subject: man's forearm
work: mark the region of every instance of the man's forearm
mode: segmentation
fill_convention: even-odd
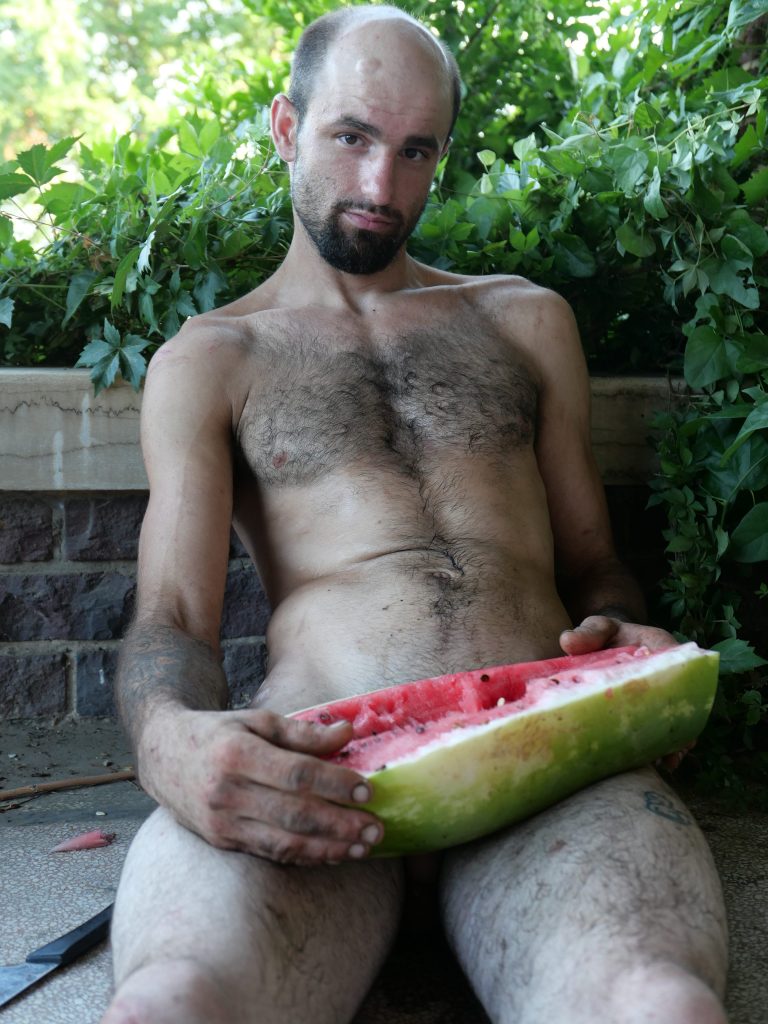
[[[116,684],[118,705],[121,721],[136,750],[145,724],[155,710],[175,705],[190,709],[205,710],[219,710],[226,707],[228,694],[225,676],[219,659],[209,645],[171,626],[134,623],[123,640],[118,667]]]
[[[576,579],[568,581],[562,586],[564,602],[575,624],[588,616],[601,614],[629,622],[644,623],[647,615],[646,606],[642,592],[635,578],[618,559],[611,559],[596,565]]]

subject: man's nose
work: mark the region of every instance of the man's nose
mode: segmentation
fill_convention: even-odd
[[[390,204],[393,198],[395,187],[395,157],[387,152],[381,152],[374,154],[370,154],[365,166],[361,186],[366,199],[374,205],[380,206]]]

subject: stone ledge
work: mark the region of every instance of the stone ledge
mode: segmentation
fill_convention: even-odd
[[[139,421],[141,398],[125,383],[94,395],[87,370],[51,369],[0,369],[0,436],[4,437],[0,459],[0,488],[5,491],[34,492],[143,491],[148,487],[139,445]],[[650,377],[597,377],[592,380],[593,408],[593,445],[598,465],[606,484],[634,484],[646,482],[655,469],[655,456],[648,442],[652,415],[680,402],[687,388],[682,380]]]
[[[3,490],[32,491],[144,490],[147,486],[139,444],[140,397],[128,385],[122,384],[94,395],[87,370],[51,369],[2,369],[0,373],[0,434],[4,439],[0,462],[0,479]]]

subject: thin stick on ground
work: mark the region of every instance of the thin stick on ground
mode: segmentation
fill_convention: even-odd
[[[135,779],[135,772],[133,767],[118,771],[100,775],[75,777],[25,786],[13,789],[0,790],[0,802],[28,796],[34,796],[39,794],[72,788],[102,785],[122,781],[130,781]]]

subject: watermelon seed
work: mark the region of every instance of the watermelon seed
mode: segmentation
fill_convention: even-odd
[[[386,764],[382,764],[375,770],[378,771],[376,772],[385,770],[387,767],[387,765]]]
[[[418,734],[422,734],[426,731],[426,727],[423,725],[418,724],[420,725],[416,725],[415,730]]]
[[[501,706],[505,705],[506,701],[505,697],[500,697],[497,702],[497,706]]]
[[[485,673],[484,673],[480,676],[480,680],[483,682],[488,682],[490,679],[489,675]]]

